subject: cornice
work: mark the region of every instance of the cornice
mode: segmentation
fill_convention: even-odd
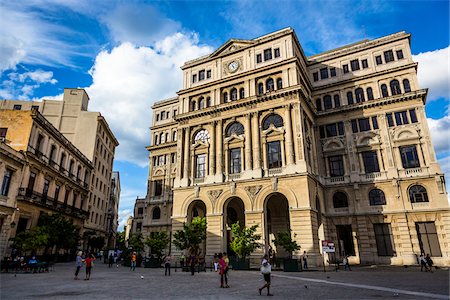
[[[156,145],[152,145],[146,146],[146,150],[149,151],[157,150],[162,149],[164,149],[172,147],[177,146],[177,142],[175,141],[172,142],[164,143]]]

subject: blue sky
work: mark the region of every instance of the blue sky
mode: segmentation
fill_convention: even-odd
[[[120,172],[122,189],[120,212],[121,226],[132,211],[136,196],[145,197],[147,181],[147,154],[145,147],[149,142],[149,127],[151,123],[151,106],[154,101],[174,96],[181,86],[181,72],[179,68],[185,61],[211,52],[231,38],[251,39],[288,26],[293,27],[307,56],[367,38],[374,38],[404,30],[412,34],[411,46],[415,61],[419,62],[419,85],[430,88],[426,108],[433,140],[442,169],[450,175],[449,54],[449,1],[173,1],[116,1],[54,0],[0,1],[0,99],[60,99],[64,87],[78,87],[86,89],[91,98],[89,110],[102,111],[121,144],[117,151],[114,168]]]

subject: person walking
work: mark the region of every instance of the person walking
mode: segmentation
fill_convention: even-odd
[[[270,293],[271,277],[271,266],[268,260],[269,258],[267,254],[265,254],[262,260],[260,269],[264,279],[265,283],[260,289],[259,287],[259,294],[261,295],[263,289],[266,288],[267,288],[267,296],[272,296],[274,295]]]
[[[422,273],[423,269],[425,269],[425,272],[428,272],[428,268],[427,263],[425,256],[425,253],[422,252],[419,257],[419,261],[421,268],[420,270]]]
[[[76,268],[74,280],[78,280],[78,275],[81,268],[83,266],[82,251],[78,251],[76,258]]]
[[[431,260],[430,254],[427,254],[425,258],[427,264],[429,268],[429,272],[433,273],[432,269],[433,263],[432,258]]]
[[[189,264],[192,277],[195,273],[195,269],[196,261],[197,260],[195,255],[194,254],[191,254],[190,258],[189,256]]]
[[[136,267],[136,261],[137,259],[136,252],[133,252],[131,256],[131,260],[130,271],[133,270],[131,271],[135,271]]]
[[[306,251],[304,251],[303,254],[302,258],[303,262],[303,268],[304,270],[308,270],[308,263],[307,261],[308,257]]]
[[[114,262],[114,258],[112,253],[111,252],[108,258],[108,267],[111,268]]]
[[[165,276],[167,276],[167,273],[169,277],[170,275],[171,261],[171,257],[170,255],[166,255],[164,259],[165,272]]]
[[[347,268],[350,272],[351,270],[349,263],[348,256],[349,255],[345,255],[343,259],[344,270],[347,270]]]
[[[86,266],[86,276],[84,280],[90,280],[91,272],[93,264],[93,262],[95,259],[95,257],[88,252],[85,259],[84,258],[84,262]]]
[[[226,262],[222,253],[219,253],[218,256],[218,260],[219,274],[221,278],[221,284],[220,288],[229,288],[228,281],[227,273],[228,265]],[[224,284],[225,282],[225,286]]]
[[[217,253],[214,253],[213,260],[214,268],[214,270],[216,273],[219,269],[219,257]]]

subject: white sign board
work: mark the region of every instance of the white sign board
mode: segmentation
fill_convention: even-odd
[[[322,249],[323,253],[334,253],[335,251],[335,249],[334,242],[329,240],[322,240]]]

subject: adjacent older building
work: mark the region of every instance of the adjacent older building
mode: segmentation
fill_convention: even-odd
[[[107,220],[108,244],[109,247],[114,248],[116,247],[117,236],[118,222],[118,217],[120,197],[121,188],[120,185],[120,179],[119,172],[113,170],[112,174],[110,196],[109,200]]]
[[[178,230],[195,216],[205,216],[207,220],[207,237],[201,251],[209,257],[221,251],[230,251],[231,225],[237,221],[248,226],[257,225],[263,247],[254,253],[255,258],[272,247],[280,258],[287,254],[272,241],[279,232],[289,230],[302,249],[294,255],[307,250],[310,264],[321,265],[328,257],[322,255],[321,240],[332,240],[336,246],[336,257],[350,256],[351,263],[415,264],[417,255],[422,252],[429,253],[437,264],[446,265],[450,264],[450,212],[443,174],[436,159],[425,115],[426,89],[420,88],[417,78],[417,64],[412,60],[409,34],[402,32],[372,40],[367,40],[309,57],[305,56],[294,31],[288,28],[251,40],[230,40],[210,55],[185,63],[183,67],[183,89],[178,92],[178,97],[158,102],[154,105],[151,138],[148,196],[136,202],[135,223],[142,216],[142,230]],[[163,215],[164,203],[171,214],[171,225]],[[159,219],[166,227],[156,227]]]
[[[84,233],[83,226],[89,215],[88,210],[89,185],[93,167],[91,161],[84,155],[47,120],[36,110],[29,111],[9,110],[0,110],[0,124],[3,137],[1,147],[0,175],[2,179],[2,188],[0,198],[2,202],[2,211],[6,210],[7,217],[1,219],[7,221],[5,228],[6,235],[2,241],[1,255],[7,254],[8,248],[7,238],[13,237],[25,230],[35,227],[41,213],[61,213],[81,229],[80,233]]]

